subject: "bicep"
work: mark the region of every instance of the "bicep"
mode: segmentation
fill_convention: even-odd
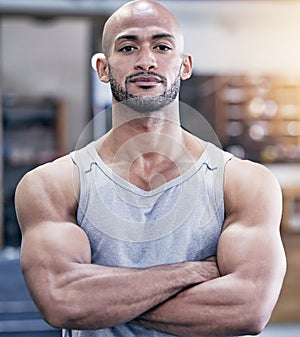
[[[88,238],[81,228],[77,225],[73,211],[76,199],[73,193],[73,181],[68,182],[67,177],[72,175],[68,174],[69,163],[66,159],[53,165],[50,165],[34,171],[26,175],[19,184],[16,193],[16,209],[19,223],[22,233],[21,256],[21,265],[24,277],[33,298],[38,302],[43,302],[47,296],[51,296],[50,291],[55,285],[56,280],[62,279],[61,274],[71,268],[73,263],[90,263],[91,259],[91,252]],[[65,170],[66,174],[62,174]],[[49,288],[49,292],[45,291]]]
[[[68,222],[60,222],[44,221],[26,229],[23,234],[22,238],[21,259],[22,267],[26,269],[36,268],[44,266],[53,269],[53,273],[57,267],[59,268],[71,263],[91,263],[91,254],[89,241],[85,233],[76,224]]]
[[[286,268],[285,256],[280,236],[276,230],[257,228],[251,228],[238,224],[234,224],[227,228],[223,233],[220,239],[217,256],[219,269],[222,276],[231,274],[242,280],[254,281],[259,286],[259,282],[263,287],[276,283],[280,288]]]
[[[277,296],[280,289],[285,272],[286,266],[285,256],[279,230],[281,215],[281,191],[277,182],[270,172],[259,165],[239,162],[235,162],[228,170],[226,179],[225,192],[225,204],[227,215],[224,225],[224,229],[219,241],[218,252],[218,262],[221,274],[224,275],[231,274],[242,280],[254,282],[256,290],[261,292],[261,296],[265,293],[271,294],[270,288],[276,290],[272,293]]]

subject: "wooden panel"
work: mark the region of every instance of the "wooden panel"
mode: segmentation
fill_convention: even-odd
[[[291,233],[300,234],[300,186],[295,186],[293,187],[286,187],[282,189],[283,195],[283,215],[281,229],[283,234],[288,233],[293,234]]]

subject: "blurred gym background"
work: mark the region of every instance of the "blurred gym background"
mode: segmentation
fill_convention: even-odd
[[[109,87],[99,83],[90,63],[91,55],[102,50],[99,44],[103,23],[112,12],[127,1],[101,0],[0,0],[0,116],[2,120],[0,131],[1,150],[0,171],[0,337],[60,336],[60,331],[50,327],[40,318],[25,287],[19,266],[19,255],[21,238],[14,209],[14,192],[19,179],[30,169],[71,151],[82,142],[86,142],[110,128],[110,111],[102,112],[110,103]],[[223,147],[241,158],[247,158],[267,165],[278,178],[283,189],[284,209],[281,230],[288,260],[288,270],[283,289],[269,325],[261,335],[265,337],[296,337],[300,336],[300,86],[300,1],[271,0],[267,1],[232,0],[216,1],[201,0],[189,1],[160,1],[177,16],[183,27],[186,43],[186,52],[191,53],[194,59],[194,72],[192,78],[182,84],[181,101],[191,106],[208,121],[216,133]],[[98,123],[87,129],[86,127],[95,116],[99,116]]]

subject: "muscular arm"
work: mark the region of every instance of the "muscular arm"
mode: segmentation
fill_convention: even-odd
[[[204,336],[257,334],[262,330],[269,319],[278,297],[281,288],[286,266],[285,257],[279,233],[279,226],[281,215],[281,194],[279,186],[271,174],[264,168],[258,165],[233,159],[228,165],[226,172],[225,201],[226,205],[226,218],[223,232],[220,238],[217,257],[221,277],[192,287],[186,290],[140,317],[136,322],[148,327],[182,336]]]
[[[168,299],[184,289],[188,287],[219,276],[218,270],[214,262],[190,262],[144,269],[110,267],[91,264],[91,255],[90,246],[87,236],[76,224],[75,215],[79,187],[78,180],[78,173],[69,157],[65,157],[52,163],[41,167],[26,175],[20,183],[16,192],[16,208],[22,233],[21,264],[25,280],[32,296],[41,314],[51,325],[62,328],[85,329],[95,329],[107,327],[129,321]]]

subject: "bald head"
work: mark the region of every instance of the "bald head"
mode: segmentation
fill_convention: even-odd
[[[138,0],[129,2],[124,5],[111,15],[111,16],[107,21],[104,27],[102,42],[103,53],[108,57],[111,53],[114,42],[118,35],[131,28],[143,28],[151,26],[157,27],[174,36],[176,40],[178,49],[183,53],[183,36],[181,27],[178,21],[173,14],[160,4],[154,1],[148,0]]]

